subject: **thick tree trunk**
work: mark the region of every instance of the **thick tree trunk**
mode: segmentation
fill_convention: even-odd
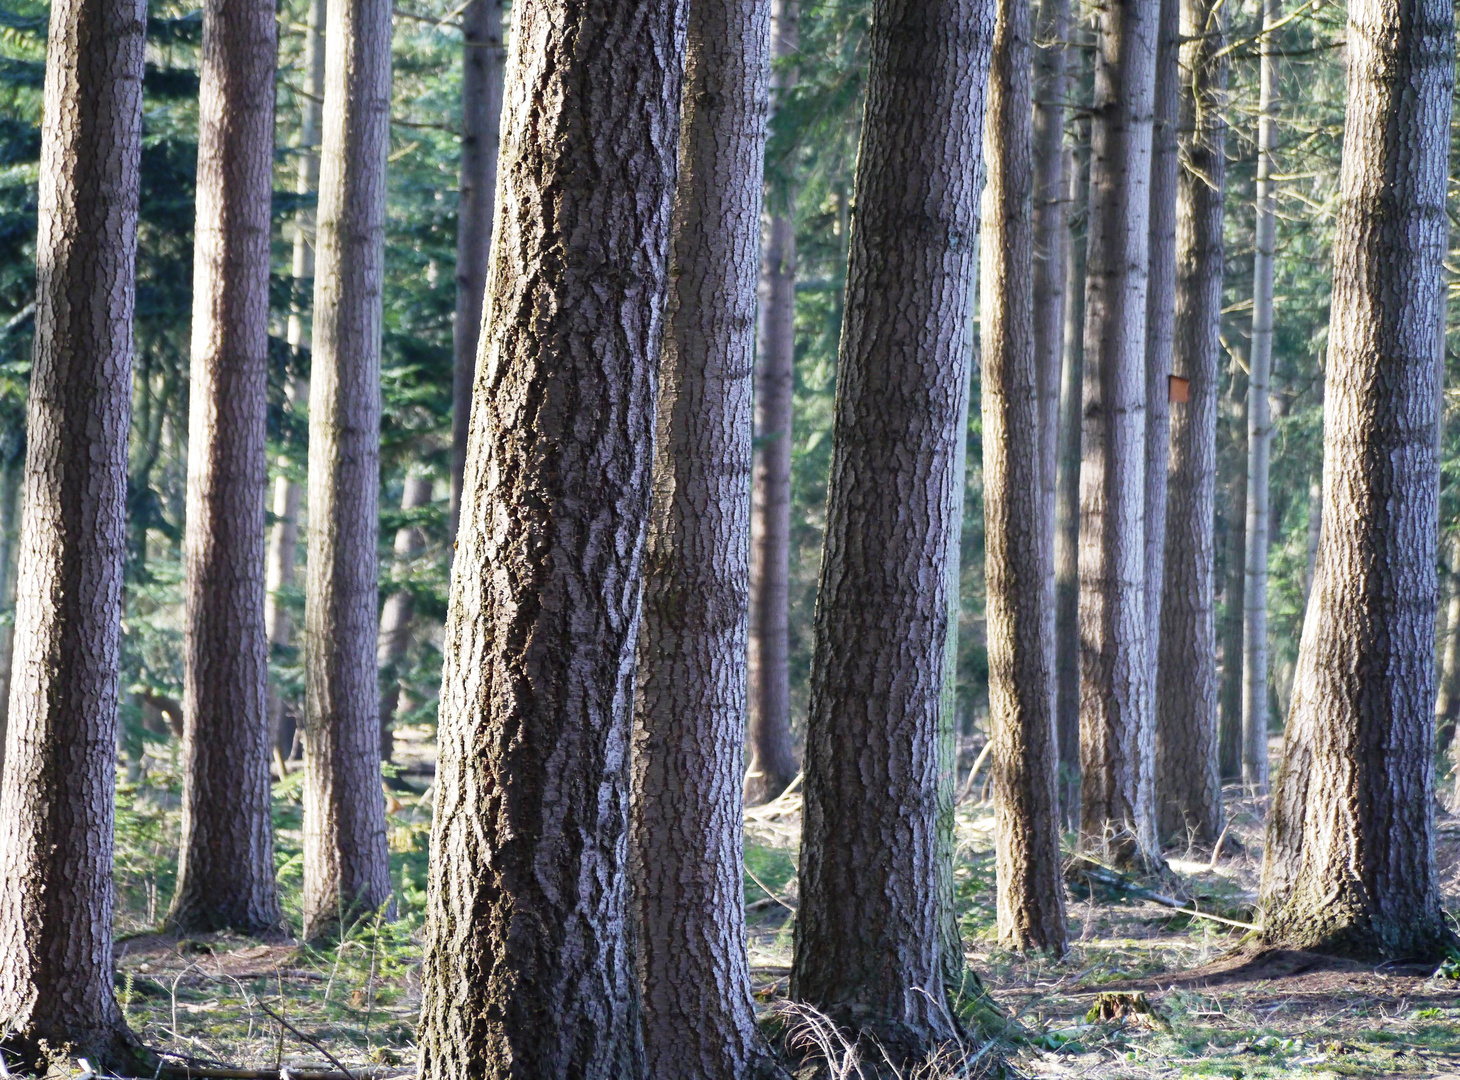
[[[1028,0],[1007,0],[999,8],[988,85],[984,153],[987,172],[981,282],[983,462],[991,759],[996,805],[997,924],[1000,944],[1011,949],[1042,949],[1061,956],[1067,945],[1056,789],[1057,753],[1053,713],[1052,650],[1045,584],[1052,575],[1045,506],[1043,389],[1036,326],[1032,189],[1034,184],[1031,66],[1031,14]]]
[[[1272,371],[1273,303],[1276,206],[1272,154],[1276,137],[1277,48],[1272,36],[1281,13],[1280,0],[1263,0],[1264,33],[1261,45],[1252,338],[1248,400],[1248,465],[1245,540],[1242,743],[1242,776],[1245,787],[1262,794],[1268,787],[1267,729],[1269,712],[1267,655],[1267,567],[1269,543],[1269,456],[1270,450],[1269,385]]]
[[[1445,201],[1454,53],[1454,13],[1442,0],[1356,0],[1349,6],[1347,101],[1325,393],[1324,519],[1315,584],[1304,628],[1282,763],[1273,791],[1262,878],[1263,936],[1271,942],[1369,957],[1437,958],[1452,939],[1439,905],[1433,831],[1433,633],[1436,611],[1437,467],[1435,370],[1442,267],[1448,232]]]
[[[265,624],[271,654],[289,649],[292,636],[292,619],[280,593],[295,585],[299,512],[303,496],[302,486],[291,475],[292,462],[282,455],[276,463],[279,473],[273,484],[272,511],[276,520],[270,532],[267,555]],[[305,90],[296,165],[296,193],[307,196],[317,190],[319,173],[319,134],[324,86],[326,0],[311,0],[305,43]],[[309,349],[309,336],[304,317],[304,293],[314,278],[314,213],[303,208],[295,215],[291,273],[294,296],[286,329],[295,372],[304,370],[303,353]],[[271,680],[268,692],[270,727],[281,762],[291,757],[295,743],[295,723],[293,707],[287,710],[278,686]],[[308,399],[308,384],[296,376],[287,386],[286,395],[290,409],[302,411]]]
[[[1218,734],[1219,777],[1224,781],[1241,780],[1243,598],[1245,573],[1246,442],[1245,397],[1240,384],[1245,381],[1240,374],[1234,374],[1228,423],[1233,456],[1238,459],[1231,464],[1230,478],[1225,486],[1226,523],[1225,544],[1226,579],[1224,584],[1221,641],[1222,662],[1219,703]]]
[[[746,731],[752,417],[758,255],[770,55],[770,0],[690,0],[679,145],[679,184],[674,203],[669,291],[656,427],[653,510],[648,536],[638,651],[631,854],[646,1073],[665,1080],[736,1080],[775,1072],[752,1006],[743,909],[742,767]]]
[[[166,922],[182,931],[235,930],[251,934],[280,929],[282,918],[274,881],[267,703],[268,647],[264,617],[267,371],[276,40],[275,0],[207,0],[203,11],[186,531],[186,606],[182,821],[177,886]]]
[[[1040,458],[1041,512],[1046,545],[1052,550],[1057,493],[1061,381],[1066,301],[1066,193],[1063,135],[1067,89],[1066,66],[1070,0],[1039,0],[1035,17],[1033,64],[1034,88],[1032,142],[1033,164],[1033,328],[1040,409],[1039,448]],[[1046,617],[1053,617],[1053,591],[1045,600]],[[1046,555],[1046,566],[1053,575],[1053,557]]]
[[[1157,694],[1158,821],[1161,838],[1216,843],[1222,824],[1217,719],[1219,685],[1216,667],[1214,526],[1216,486],[1216,442],[1220,376],[1226,133],[1225,8],[1219,0],[1180,0],[1181,169],[1178,180],[1177,207],[1174,375],[1187,381],[1187,400],[1171,405],[1170,491],[1166,533],[1166,575],[1162,605]]]
[[[110,1072],[150,1075],[114,997],[112,952],[114,783],[131,376],[132,329],[146,7],[140,0],[57,0],[51,5],[39,174],[35,340],[28,405],[25,513],[21,536],[14,658],[0,813],[0,1026],[2,1049],[30,1065],[64,1046]]]
[[[463,9],[462,130],[457,232],[456,309],[453,330],[453,388],[451,480],[448,536],[454,538],[457,532],[470,423],[470,414],[488,266],[496,188],[505,53],[502,40],[504,0],[470,0]]]
[[[1157,857],[1154,815],[1154,739],[1144,597],[1145,328],[1150,158],[1159,0],[1114,0],[1099,11],[1091,137],[1091,181],[1087,259],[1079,561],[1080,590],[1082,798],[1081,831],[1085,845],[1106,849],[1118,863]]]
[[[385,163],[389,132],[391,0],[332,0],[328,25],[309,418],[309,516],[305,627],[304,933],[313,939],[364,911],[378,910],[392,898],[379,757],[378,686],[376,667],[377,619],[381,308],[384,249]]]
[[[790,725],[789,652],[789,581],[796,260],[793,189],[768,184],[766,195],[768,213],[760,271],[754,402],[754,440],[752,478],[749,651],[749,762],[744,785],[745,804],[755,805],[777,797],[793,780],[798,769]],[[798,0],[771,0],[771,55],[776,66],[771,75],[771,105],[776,107],[795,82],[794,70],[783,65],[798,49]]]
[[[962,523],[953,519],[957,430],[969,356],[966,322],[973,283],[984,87],[993,33],[993,6],[981,0],[877,0],[869,34],[870,67],[856,182],[857,221],[850,248],[827,521],[817,609],[805,767],[805,806],[791,994],[841,1023],[877,1037],[895,1059],[954,1036],[942,985],[947,971],[938,866],[939,708],[947,618],[947,564]]]
[[[402,587],[391,593],[383,604],[377,641],[377,667],[381,681],[379,711],[380,754],[383,763],[393,759],[393,722],[401,696],[400,667],[410,645],[414,616],[414,594],[409,587]],[[425,548],[426,535],[419,527],[407,524],[397,530],[394,540],[395,576],[404,577],[410,573],[411,565]],[[400,509],[407,512],[428,507],[432,502],[433,484],[429,476],[410,474],[404,482]]]
[[[662,341],[682,70],[683,8],[679,0],[624,4],[603,0],[547,0],[514,6],[505,91],[502,191],[486,295],[486,317],[447,627],[423,978],[421,1075],[429,1080],[538,1077],[634,1078],[643,1070],[628,879],[630,735],[642,562],[650,507],[655,375]]]
[[[1059,792],[1062,822],[1067,829],[1078,825],[1080,800],[1079,613],[1079,488],[1081,448],[1085,283],[1086,227],[1089,186],[1084,157],[1067,148],[1067,199],[1079,212],[1067,239],[1063,365],[1061,382],[1059,456],[1057,484],[1055,563],[1055,703],[1059,766]]]

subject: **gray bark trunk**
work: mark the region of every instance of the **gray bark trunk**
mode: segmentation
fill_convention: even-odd
[[[377,618],[381,309],[384,250],[385,160],[388,146],[391,69],[391,0],[332,0],[328,25],[309,418],[309,516],[305,627],[304,933],[313,939],[366,910],[378,910],[392,899],[379,755],[378,688],[376,668]]]
[[[1067,944],[1059,835],[1051,632],[1045,584],[1051,577],[1050,533],[1046,520],[1044,384],[1049,373],[1041,371],[1035,303],[1033,193],[1034,181],[1031,67],[1031,14],[1028,0],[1006,0],[999,8],[988,86],[984,152],[987,172],[981,282],[983,460],[991,757],[996,810],[997,922],[1000,945],[1016,950],[1041,949],[1062,956]]]
[[[379,710],[380,754],[382,763],[392,761],[394,744],[392,727],[401,696],[401,666],[411,641],[414,618],[414,593],[406,586],[391,593],[383,604],[377,641],[377,667],[381,681]],[[410,574],[413,563],[425,548],[426,538],[424,530],[412,525],[405,525],[397,530],[393,546],[395,561],[393,576],[402,578]],[[429,506],[432,500],[433,484],[429,476],[410,474],[404,481],[401,504],[402,511],[418,510]]]
[[[456,537],[470,425],[470,415],[491,240],[497,176],[505,52],[502,41],[504,0],[470,0],[463,9],[462,130],[457,232],[456,307],[453,329],[453,391],[451,480],[448,537]]]
[[[947,565],[962,524],[953,519],[957,430],[969,356],[966,326],[973,284],[983,97],[993,31],[993,6],[981,0],[877,0],[869,34],[870,65],[856,180],[857,223],[852,229],[825,538],[817,608],[805,764],[805,806],[791,994],[845,1025],[877,1037],[895,1059],[920,1054],[932,1043],[955,1037],[943,993],[947,970],[939,869],[939,709],[947,620]]]
[[[268,647],[265,623],[265,524],[269,287],[277,32],[274,0],[207,0],[203,10],[186,530],[186,605],[182,820],[177,886],[166,922],[179,930],[258,933],[280,929],[282,917],[274,881],[267,699]]]
[[[749,762],[743,786],[746,805],[763,803],[778,796],[794,779],[797,768],[790,723],[789,652],[789,582],[796,258],[793,191],[768,188],[766,195],[769,213],[761,262],[754,398],[754,443],[752,473],[749,654]],[[795,83],[794,69],[786,70],[783,62],[797,52],[798,0],[771,0],[771,55],[777,66],[771,76],[771,103],[774,108]]]
[[[1454,12],[1440,0],[1357,0],[1349,6],[1347,100],[1325,392],[1324,517],[1316,578],[1303,633],[1281,769],[1273,788],[1261,888],[1264,935],[1271,942],[1369,957],[1438,958],[1451,940],[1438,898],[1433,819],[1433,634],[1436,611],[1437,459],[1436,335],[1448,225],[1445,204],[1454,53]]]
[[[1082,843],[1107,850],[1118,862],[1157,858],[1154,813],[1154,737],[1149,698],[1152,691],[1144,609],[1145,387],[1145,338],[1150,158],[1159,0],[1114,0],[1099,11],[1091,140],[1091,182],[1087,258],[1079,560],[1081,664]]]
[[[1060,404],[1065,308],[1067,302],[1065,254],[1067,242],[1063,135],[1067,89],[1066,60],[1070,0],[1039,0],[1035,16],[1033,62],[1034,89],[1032,140],[1033,164],[1033,328],[1040,408],[1039,427],[1041,511],[1046,544],[1052,548],[1057,495]],[[1044,610],[1052,614],[1053,580]],[[1053,575],[1053,554],[1046,557],[1047,568]]]
[[[1268,787],[1267,735],[1269,711],[1267,631],[1267,567],[1269,543],[1269,463],[1271,428],[1269,404],[1273,333],[1273,294],[1276,205],[1272,154],[1276,138],[1277,48],[1271,36],[1282,12],[1280,0],[1263,0],[1264,33],[1261,50],[1252,337],[1248,399],[1248,466],[1245,541],[1242,743],[1242,776],[1245,787],[1262,794]]]
[[[1454,772],[1454,754],[1450,752],[1454,744],[1457,717],[1460,717],[1460,538],[1452,539],[1449,559],[1448,588],[1449,594],[1446,609],[1446,624],[1441,647],[1435,710],[1436,748],[1445,758]]]
[[[501,194],[486,294],[486,314],[447,627],[423,976],[421,1075],[428,1080],[539,1077],[636,1078],[643,1072],[628,875],[630,732],[642,563],[650,504],[656,370],[663,339],[684,31],[680,0],[624,4],[602,0],[550,0],[514,6],[506,73]]]
[[[1244,377],[1234,372],[1227,421],[1233,456],[1239,460],[1230,463],[1230,476],[1225,488],[1226,517],[1225,552],[1226,578],[1224,585],[1221,642],[1222,665],[1219,703],[1218,742],[1219,775],[1223,781],[1241,780],[1243,599],[1245,577],[1246,433]]]
[[[1162,606],[1157,691],[1157,733],[1158,821],[1161,838],[1215,843],[1222,828],[1222,807],[1218,757],[1218,691],[1215,628],[1215,547],[1216,441],[1220,375],[1226,122],[1225,7],[1217,0],[1180,0],[1180,103],[1181,161],[1177,197],[1174,375],[1187,380],[1187,400],[1171,405],[1169,514],[1166,523],[1166,574]]]
[[[9,709],[9,692],[13,669],[14,618],[21,506],[21,490],[24,480],[24,456],[22,452],[16,459],[6,462],[0,472],[0,614],[9,614],[10,618],[0,629],[0,771],[3,771],[5,741]]]
[[[140,0],[55,0],[50,11],[39,178],[35,339],[28,407],[24,521],[21,534],[14,659],[0,819],[0,1036],[4,1050],[32,1067],[47,1053],[41,1043],[88,1057],[95,1066],[127,1075],[149,1074],[114,996],[112,951],[114,798],[136,237],[146,8]]]

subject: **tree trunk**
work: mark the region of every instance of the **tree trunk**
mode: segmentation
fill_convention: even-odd
[[[669,293],[661,367],[654,469],[655,498],[648,536],[638,651],[631,853],[646,1072],[652,1077],[727,1080],[774,1074],[773,1063],[752,1009],[743,906],[742,768],[746,728],[752,406],[758,252],[769,73],[770,0],[694,0],[689,5],[679,151],[680,182],[674,204]]]
[[[1436,750],[1447,760],[1454,757],[1449,752],[1454,743],[1457,719],[1460,715],[1460,536],[1452,539],[1449,563],[1449,592],[1446,623],[1438,675],[1439,682],[1435,708],[1436,738]]]
[[[857,223],[851,238],[825,539],[816,617],[805,769],[805,806],[791,994],[845,1025],[875,1036],[896,1060],[955,1036],[944,997],[945,962],[938,866],[939,707],[947,619],[947,564],[962,523],[953,520],[957,429],[969,355],[966,322],[973,284],[983,93],[993,33],[993,6],[981,0],[877,0],[869,33],[870,65],[856,180]]]
[[[505,52],[502,39],[504,0],[470,0],[463,9],[462,130],[457,232],[456,309],[453,330],[453,379],[452,444],[449,537],[456,537],[466,459],[477,351],[481,328],[496,190]]]
[[[1145,327],[1150,155],[1159,0],[1114,0],[1099,11],[1091,137],[1091,181],[1087,265],[1079,556],[1080,591],[1082,798],[1081,829],[1085,845],[1101,847],[1120,863],[1157,858],[1154,815],[1154,742],[1144,597]]]
[[[1248,465],[1245,546],[1242,742],[1242,777],[1245,786],[1256,793],[1265,793],[1268,786],[1268,694],[1266,600],[1269,539],[1269,461],[1271,429],[1269,403],[1273,332],[1273,295],[1276,207],[1272,154],[1276,138],[1277,51],[1272,35],[1280,18],[1280,0],[1262,0],[1264,29],[1261,48],[1252,338],[1248,400]]]
[[[1324,518],[1315,584],[1304,627],[1282,764],[1272,795],[1261,889],[1264,935],[1270,942],[1372,958],[1439,958],[1451,940],[1438,899],[1433,820],[1433,631],[1436,612],[1437,460],[1434,430],[1439,418],[1435,371],[1442,265],[1448,233],[1445,202],[1454,52],[1453,10],[1439,0],[1357,0],[1349,6],[1347,100],[1325,392]]]
[[[1051,551],[1045,557],[1047,570],[1053,575],[1053,552],[1058,476],[1058,449],[1066,292],[1065,250],[1067,243],[1063,134],[1067,90],[1066,63],[1070,0],[1039,0],[1035,17],[1033,61],[1034,90],[1032,139],[1033,165],[1033,299],[1032,312],[1039,399],[1039,444],[1042,529]],[[1046,618],[1053,618],[1053,591],[1045,600]]]
[[[1225,9],[1219,0],[1180,0],[1181,161],[1177,197],[1174,375],[1187,381],[1187,400],[1171,406],[1170,493],[1166,532],[1166,575],[1162,605],[1157,693],[1158,822],[1162,838],[1216,843],[1222,827],[1222,805],[1218,757],[1214,539],[1217,414],[1220,376],[1226,133]]]
[[[749,762],[744,785],[745,804],[756,805],[777,797],[793,780],[798,769],[790,725],[789,652],[789,581],[796,257],[793,189],[767,184],[768,219],[760,272],[754,396],[754,432],[752,476],[749,650]],[[798,51],[798,0],[771,0],[771,56],[776,65],[770,76],[771,105],[774,109],[795,83],[795,73],[783,64]]]
[[[393,757],[393,737],[392,726],[400,699],[400,666],[410,645],[414,615],[414,594],[408,586],[397,589],[387,598],[382,608],[377,641],[377,666],[381,680],[379,714],[380,748],[381,762],[390,762]],[[397,530],[394,540],[395,576],[403,578],[409,575],[412,563],[419,557],[426,544],[425,531],[408,523]],[[405,478],[400,509],[407,512],[431,506],[433,481],[426,476],[412,474]]]
[[[14,658],[0,814],[0,1027],[4,1050],[31,1068],[64,1046],[101,1069],[128,1075],[152,1075],[114,997],[112,948],[114,797],[135,262],[146,7],[140,0],[58,0],[51,4],[39,174],[35,340],[28,405],[25,516],[21,532]]]
[[[22,453],[0,466],[0,613],[9,613],[11,618],[0,627],[0,771],[3,771],[5,738],[8,724],[9,692],[13,669],[14,625],[21,505],[21,487],[24,481],[24,457]]]
[[[279,473],[274,482],[273,511],[276,520],[270,532],[267,558],[265,622],[270,652],[277,655],[290,647],[293,622],[280,592],[295,585],[298,523],[303,490],[291,473],[292,461],[282,454],[276,463]],[[319,134],[324,83],[326,0],[311,0],[305,44],[305,90],[297,160],[296,193],[307,196],[317,190],[319,173]],[[302,354],[309,349],[309,336],[304,317],[304,294],[314,278],[313,211],[301,208],[295,215],[291,273],[294,295],[286,331],[295,373],[305,370]],[[270,682],[268,703],[270,727],[281,762],[291,757],[295,743],[295,713],[287,709],[277,684]],[[302,411],[308,399],[308,383],[296,375],[285,388],[290,411]]]
[[[676,0],[623,4],[599,0],[546,0],[514,6],[507,71],[502,195],[486,293],[487,312],[447,626],[420,1025],[423,1078],[639,1077],[643,1069],[628,880],[630,729],[644,536],[650,509],[655,377],[663,335],[682,65],[683,6]]]
[[[1043,388],[1035,304],[1031,63],[1031,14],[1028,0],[1008,0],[999,7],[988,86],[984,154],[987,170],[981,284],[983,463],[991,761],[996,804],[997,924],[1000,945],[1013,949],[1042,949],[1061,956],[1067,947],[1056,787],[1057,755],[1053,715],[1052,650],[1044,584],[1051,576],[1045,508]]]
[[[1056,722],[1059,762],[1059,791],[1062,821],[1067,829],[1077,826],[1080,806],[1079,603],[1078,551],[1085,290],[1086,227],[1089,186],[1084,157],[1067,148],[1067,196],[1071,206],[1079,208],[1078,221],[1073,223],[1067,242],[1065,294],[1068,299],[1065,314],[1060,409],[1060,433],[1055,555],[1055,666]]]
[[[1246,440],[1245,397],[1240,385],[1244,380],[1240,373],[1233,372],[1228,421],[1232,451],[1239,460],[1234,462],[1226,488],[1226,580],[1224,585],[1221,639],[1222,663],[1219,705],[1218,757],[1220,778],[1224,781],[1241,779],[1243,598],[1245,575]]]
[[[274,880],[267,702],[268,648],[264,616],[264,562],[269,290],[276,42],[275,0],[207,0],[203,11],[186,530],[186,606],[182,820],[177,885],[166,922],[180,931],[276,932],[283,921]]]
[[[389,132],[391,0],[332,0],[328,25],[309,418],[309,516],[305,627],[304,934],[314,939],[363,912],[381,909],[392,898],[379,756],[378,687],[376,666],[377,618],[381,309],[384,249],[385,163]]]

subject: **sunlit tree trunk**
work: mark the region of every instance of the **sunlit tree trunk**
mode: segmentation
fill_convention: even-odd
[[[639,1078],[643,1070],[628,864],[631,728],[640,589],[650,504],[656,373],[663,337],[685,30],[681,0],[545,0],[514,6],[506,72],[501,195],[486,292],[486,310],[447,626],[419,1031],[423,1078]]]
[[[282,917],[274,881],[267,702],[268,650],[265,622],[265,525],[269,288],[277,32],[274,0],[206,0],[203,13],[189,420],[182,824],[176,889],[166,921],[178,930],[258,933],[279,929]]]
[[[993,7],[984,0],[877,0],[869,34],[870,65],[856,180],[857,223],[851,235],[826,530],[817,607],[805,763],[805,806],[791,994],[857,1030],[875,1035],[896,1061],[955,1035],[943,995],[946,965],[939,871],[939,711],[947,627],[947,565],[962,524],[953,519],[957,431],[969,355],[966,322],[972,293],[984,87],[993,33]]]
[[[1041,510],[1046,544],[1052,547],[1057,495],[1059,426],[1065,309],[1067,303],[1065,253],[1067,247],[1065,161],[1063,134],[1067,91],[1066,58],[1069,29],[1069,0],[1039,0],[1034,16],[1032,153],[1033,291],[1033,328],[1039,393]],[[1053,613],[1052,591],[1044,603],[1048,618]],[[1053,557],[1046,556],[1046,566],[1053,575]]]
[[[1219,776],[1224,781],[1241,780],[1243,599],[1245,575],[1246,443],[1245,378],[1234,372],[1227,419],[1230,452],[1236,460],[1230,464],[1230,475],[1224,487],[1226,577],[1224,582],[1220,637],[1222,658],[1219,695],[1218,746]]]
[[[328,25],[309,418],[309,516],[305,630],[304,933],[313,939],[364,911],[379,910],[391,897],[379,752],[378,685],[376,673],[381,336],[386,156],[389,135],[391,11],[390,0],[331,0]]]
[[[61,1047],[121,1075],[154,1075],[126,1025],[114,993],[112,948],[114,799],[135,264],[146,6],[139,0],[55,0],[50,9],[39,173],[35,334],[28,404],[24,518],[20,541],[14,657],[0,813],[0,1048],[30,1068]]]
[[[1437,480],[1435,371],[1442,268],[1448,234],[1445,202],[1454,59],[1454,20],[1451,6],[1439,0],[1355,0],[1349,5],[1347,96],[1325,392],[1324,515],[1316,578],[1304,628],[1280,772],[1273,787],[1261,888],[1264,936],[1270,942],[1370,957],[1435,958],[1452,939],[1439,904],[1433,821],[1433,638],[1436,607]]]
[[[409,585],[403,584],[390,594],[382,607],[376,657],[381,682],[379,711],[380,755],[383,762],[392,761],[394,745],[392,727],[401,696],[401,666],[410,645],[415,611],[415,597]],[[394,538],[395,576],[402,578],[410,574],[412,563],[419,557],[426,544],[425,532],[418,526],[408,523],[398,529]],[[429,476],[412,473],[405,478],[402,491],[401,510],[408,513],[431,505],[434,484]]]
[[[1186,400],[1171,404],[1170,486],[1166,535],[1166,576],[1162,606],[1156,710],[1158,822],[1162,838],[1215,843],[1222,826],[1222,810],[1218,755],[1218,694],[1215,623],[1215,552],[1216,444],[1220,373],[1226,135],[1225,8],[1220,0],[1180,0],[1181,169],[1178,180],[1177,207],[1174,375],[1186,380]]]
[[[1452,539],[1448,571],[1448,601],[1446,607],[1446,623],[1440,652],[1439,679],[1435,708],[1436,748],[1442,754],[1447,754],[1454,742],[1457,716],[1460,716],[1460,538]]]
[[[996,814],[997,920],[1000,945],[1014,949],[1042,949],[1061,956],[1067,942],[1056,786],[1057,754],[1053,714],[1052,651],[1045,585],[1050,576],[1049,531],[1045,520],[1043,383],[1035,307],[1031,43],[1032,19],[1028,0],[1005,0],[998,12],[988,86],[984,154],[987,171],[980,293],[983,348],[981,375],[990,721]]]

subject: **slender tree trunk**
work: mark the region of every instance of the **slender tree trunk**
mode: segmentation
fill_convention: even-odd
[[[377,618],[381,309],[384,248],[385,162],[389,131],[391,0],[332,0],[328,25],[309,418],[309,515],[305,626],[304,933],[314,939],[361,912],[380,909],[391,897],[379,754],[378,687],[376,666]]]
[[[1220,376],[1226,135],[1225,9],[1220,0],[1180,0],[1181,168],[1178,180],[1177,207],[1174,375],[1187,380],[1187,400],[1171,406],[1170,490],[1166,534],[1166,575],[1162,607],[1157,692],[1158,817],[1162,839],[1192,838],[1214,844],[1223,826],[1218,750],[1218,685],[1215,631],[1215,550],[1216,442]]]
[[[146,7],[140,0],[57,0],[51,5],[39,173],[35,339],[28,408],[26,472],[12,679],[0,815],[0,1046],[30,1068],[64,1046],[101,1069],[128,1075],[152,1075],[115,999],[112,956],[114,787],[131,377],[132,328]]]
[[[1052,647],[1044,584],[1051,576],[1044,478],[1044,405],[1035,304],[1033,192],[1034,181],[1031,67],[1031,14],[1028,0],[1007,0],[999,8],[988,86],[984,154],[987,170],[981,285],[983,458],[992,772],[996,802],[997,921],[1000,944],[1013,949],[1042,949],[1061,956],[1067,944],[1056,788],[1057,754],[1053,712]]]
[[[947,564],[962,523],[953,519],[957,429],[969,355],[966,321],[973,283],[984,87],[993,33],[993,6],[981,0],[877,0],[869,33],[870,68],[856,181],[857,224],[851,236],[826,531],[816,618],[805,770],[805,806],[791,993],[843,1024],[876,1036],[895,1060],[955,1035],[943,997],[946,964],[938,869],[939,706],[947,619]]]
[[[1080,806],[1079,611],[1078,553],[1085,292],[1086,219],[1089,187],[1084,157],[1067,148],[1067,196],[1071,205],[1081,208],[1067,241],[1063,362],[1060,407],[1060,434],[1055,556],[1055,665],[1056,721],[1059,761],[1059,790],[1062,820],[1067,829],[1077,826]]]
[[[470,422],[470,412],[492,234],[497,175],[505,51],[502,40],[504,0],[470,0],[463,9],[462,132],[457,231],[456,310],[453,328],[453,378],[452,449],[449,536],[454,538],[457,532]]]
[[[669,291],[656,427],[653,513],[649,527],[638,652],[631,852],[646,1073],[665,1080],[732,1080],[775,1073],[752,1006],[743,909],[742,773],[747,711],[747,660],[755,313],[770,54],[770,0],[690,0],[681,109],[678,191],[674,201]]]
[[[1052,547],[1057,495],[1060,403],[1066,299],[1066,193],[1063,135],[1067,89],[1066,61],[1070,0],[1039,0],[1035,17],[1033,61],[1034,90],[1032,139],[1033,165],[1033,327],[1040,410],[1041,515],[1047,545]],[[1043,606],[1052,617],[1053,592]],[[1046,556],[1047,567],[1053,575],[1053,556]]]
[[[1082,796],[1081,830],[1084,844],[1109,848],[1111,857],[1122,863],[1157,857],[1154,815],[1154,739],[1144,597],[1145,328],[1150,158],[1159,0],[1114,0],[1099,11],[1091,140],[1091,182],[1087,257],[1079,564],[1080,592]]]
[[[1322,523],[1322,489],[1321,482],[1314,481],[1309,487],[1308,505],[1309,514],[1306,543],[1304,589],[1305,604],[1311,594]]]
[[[1266,607],[1269,537],[1269,460],[1271,428],[1269,406],[1273,332],[1273,292],[1276,207],[1272,154],[1276,138],[1277,59],[1273,34],[1281,13],[1280,0],[1263,0],[1264,34],[1261,45],[1252,338],[1248,400],[1248,465],[1245,543],[1242,744],[1242,774],[1244,785],[1258,794],[1268,790],[1267,744],[1269,707]]]
[[[9,692],[13,672],[14,624],[21,504],[21,488],[24,481],[24,454],[6,462],[0,470],[0,613],[9,613],[12,617],[0,627],[0,771],[3,771],[5,738],[8,724]]]
[[[1451,543],[1448,576],[1449,593],[1446,614],[1446,625],[1442,643],[1435,710],[1436,749],[1445,758],[1454,741],[1457,719],[1460,715],[1460,538],[1454,538]]]
[[[284,455],[276,462],[279,473],[274,482],[272,511],[276,520],[270,532],[267,557],[265,622],[271,654],[289,649],[292,635],[292,619],[280,593],[295,585],[298,526],[303,490],[291,474],[292,462]],[[296,193],[307,196],[317,190],[319,173],[319,134],[324,83],[326,0],[311,0],[305,44],[305,90],[297,160]],[[304,370],[303,353],[309,349],[309,336],[304,317],[304,295],[314,276],[314,212],[303,208],[295,215],[291,273],[294,295],[286,331],[296,373]],[[291,757],[295,740],[294,711],[287,710],[278,686],[270,681],[268,703],[270,726],[281,762]],[[302,411],[308,399],[307,382],[295,376],[285,389],[290,410]]]
[[[790,725],[789,652],[789,582],[796,258],[793,190],[787,185],[767,184],[766,198],[768,213],[760,271],[754,402],[754,439],[752,477],[749,651],[749,762],[743,791],[746,805],[757,805],[780,795],[796,776],[797,766]],[[771,0],[771,56],[776,65],[770,76],[771,106],[776,107],[795,82],[795,71],[784,66],[798,46],[798,0]]]
[[[423,978],[421,1075],[428,1080],[543,1077],[634,1078],[643,1072],[628,875],[630,735],[642,562],[650,508],[655,378],[663,336],[684,35],[680,0],[625,4],[602,0],[546,0],[514,6],[507,67],[502,197],[486,292],[486,315],[447,627]]]
[[[399,669],[410,645],[414,616],[414,594],[408,586],[403,586],[390,594],[383,605],[377,642],[377,666],[381,680],[379,714],[380,748],[381,762],[390,762],[393,757],[393,722],[400,700],[401,686]],[[397,530],[394,540],[395,576],[401,578],[409,575],[412,563],[419,557],[426,544],[426,534],[419,527],[407,524]],[[431,506],[433,481],[427,476],[412,474],[405,478],[400,509],[407,512]]]
[[[261,932],[279,929],[282,919],[274,879],[267,706],[268,646],[264,619],[267,369],[276,43],[275,0],[206,0],[203,13],[188,469],[182,821],[177,886],[166,921],[178,930]]]
[[[1218,737],[1219,776],[1224,781],[1241,779],[1243,598],[1245,575],[1246,439],[1245,396],[1240,385],[1245,381],[1239,373],[1234,373],[1230,404],[1231,410],[1227,420],[1234,460],[1225,492],[1226,515],[1225,552],[1226,580],[1224,584],[1221,638],[1222,665],[1219,704]]]
[[[1370,957],[1438,958],[1452,939],[1438,900],[1433,821],[1433,631],[1436,612],[1437,458],[1436,330],[1448,229],[1445,204],[1454,53],[1453,9],[1439,0],[1357,0],[1349,6],[1347,100],[1325,392],[1324,517],[1316,579],[1303,634],[1281,769],[1274,786],[1262,878],[1263,936],[1271,942]]]

